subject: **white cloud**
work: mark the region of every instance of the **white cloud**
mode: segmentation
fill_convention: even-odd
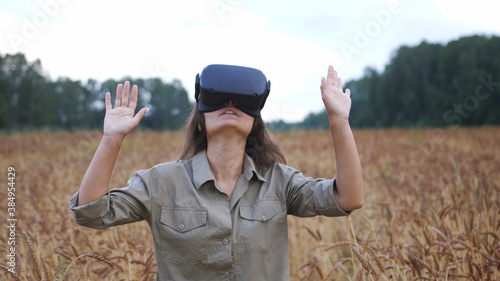
[[[498,1],[480,0],[476,0],[472,2],[464,2],[448,0],[435,0],[433,4],[442,14],[446,19],[463,22],[465,24],[484,29],[494,30],[498,31],[499,27],[498,21],[494,20],[498,18],[498,11],[500,8],[500,4]]]

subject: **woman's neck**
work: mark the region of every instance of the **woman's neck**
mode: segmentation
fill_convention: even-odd
[[[230,197],[231,197],[233,191],[237,180],[242,173],[246,141],[246,139],[241,139],[241,137],[233,137],[221,136],[216,138],[207,137],[207,156],[210,167],[218,186]]]

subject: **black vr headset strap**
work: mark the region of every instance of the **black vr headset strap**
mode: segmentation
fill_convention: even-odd
[[[197,103],[199,101],[200,89],[200,75],[198,74],[196,75],[195,86],[195,99]]]
[[[268,97],[270,92],[271,83],[270,80],[268,80],[267,85],[266,93],[264,98],[261,104],[260,110],[261,109],[263,108]]]

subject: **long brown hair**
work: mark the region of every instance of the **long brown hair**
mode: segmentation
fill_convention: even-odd
[[[280,149],[271,139],[267,132],[265,124],[263,120],[260,116],[255,117],[253,127],[247,139],[245,149],[245,153],[249,155],[254,161],[256,165],[259,169],[266,169],[272,166],[275,162],[287,164],[285,158]],[[186,140],[180,159],[185,159],[193,156],[199,152],[207,148],[207,139],[205,127],[205,120],[203,112],[199,111],[198,107],[195,105],[186,124],[184,129],[186,132]]]

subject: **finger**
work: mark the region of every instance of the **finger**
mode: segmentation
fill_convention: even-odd
[[[117,87],[116,91],[115,104],[115,108],[121,106],[122,102],[122,88],[123,88],[122,84],[118,84]]]
[[[326,80],[324,77],[321,77],[321,80],[320,89],[323,90],[325,86]]]
[[[328,81],[331,83],[334,79],[334,70],[333,66],[330,65],[328,69],[327,80]]]
[[[133,118],[134,120],[136,125],[138,125],[141,120],[142,120],[145,115],[149,110],[149,108],[145,107],[146,108],[142,108]]]
[[[137,85],[133,85],[132,89],[130,102],[128,106],[130,108],[135,111],[136,105],[137,107],[138,95],[138,89]]]
[[[342,82],[341,78],[337,78],[337,83],[338,87],[342,92]]]
[[[122,106],[123,106],[127,107],[129,103],[130,84],[130,82],[129,81],[125,81],[124,86],[123,96],[122,101]]]
[[[351,94],[350,89],[346,89],[346,91],[345,92],[348,97],[350,97]]]
[[[111,96],[110,92],[107,92],[105,95],[105,101],[106,111],[108,111],[112,109],[111,100]]]

